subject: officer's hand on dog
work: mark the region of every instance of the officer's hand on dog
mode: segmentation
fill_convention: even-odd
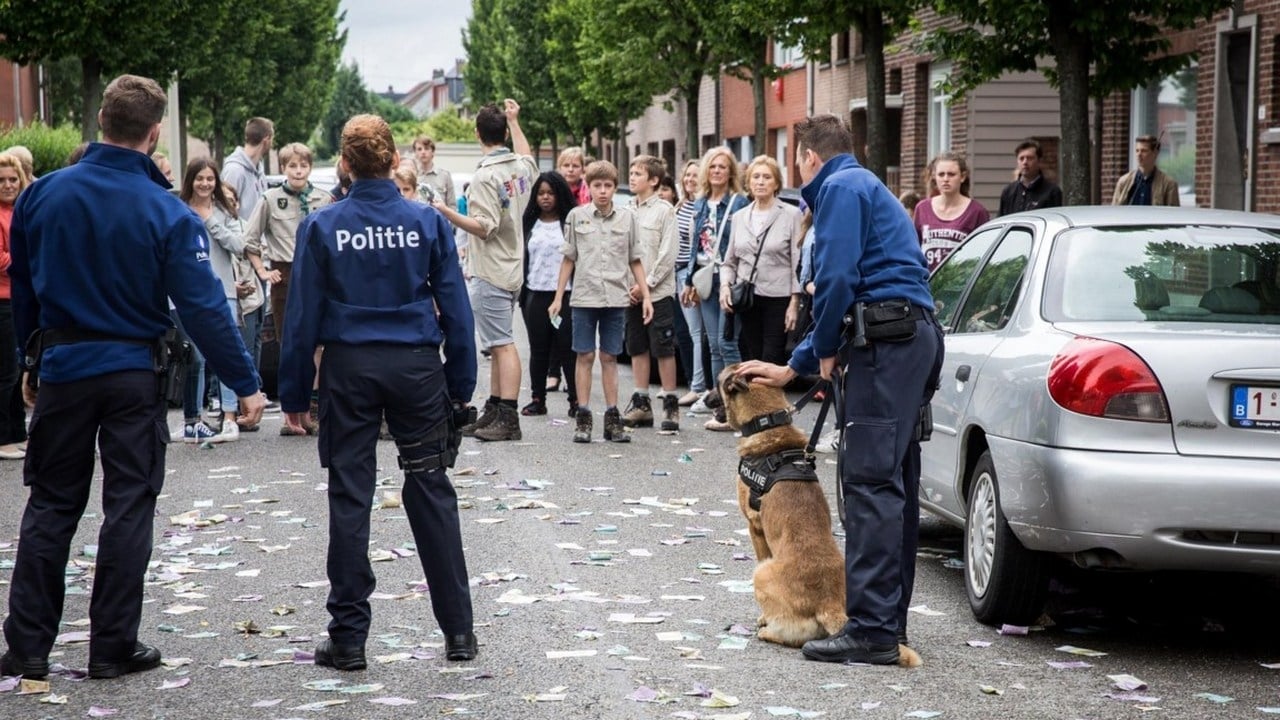
[[[740,378],[772,387],[784,387],[796,377],[796,373],[788,365],[779,365],[759,360],[750,360],[740,364],[737,369],[735,375]]]
[[[260,422],[266,403],[266,397],[264,393],[259,392],[245,397],[239,397],[239,416],[244,419],[244,424],[248,426],[256,425]]]

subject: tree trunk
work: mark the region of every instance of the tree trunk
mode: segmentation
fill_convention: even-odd
[[[101,62],[95,58],[81,58],[81,108],[82,116],[81,123],[82,141],[91,142],[98,140],[98,114],[100,107],[102,88],[102,73]]]
[[[1093,204],[1103,204],[1102,195],[1102,179],[1101,175],[1103,146],[1104,98],[1094,98],[1094,122],[1092,132],[1093,143],[1091,148],[1093,165],[1092,172],[1092,187],[1091,200]]]
[[[1089,204],[1091,193],[1090,179],[1089,120],[1088,110],[1090,82],[1089,71],[1090,48],[1086,38],[1070,30],[1069,3],[1058,0],[1050,2],[1049,23],[1049,43],[1059,71],[1060,121],[1062,132],[1060,151],[1062,166],[1061,186],[1065,206]]]
[[[863,27],[857,29],[863,36],[866,68],[867,116],[867,130],[866,167],[883,181],[887,180],[888,150],[888,118],[886,106],[886,85],[884,52],[885,34],[882,8],[869,6],[863,9]]]
[[[755,125],[753,155],[760,155],[767,154],[767,119],[765,93],[766,78],[763,69],[764,62],[760,61],[752,69],[752,86],[755,109],[754,113]]]
[[[686,159],[697,159],[701,156],[700,147],[699,118],[700,106],[700,89],[702,74],[698,73],[695,78],[692,78],[689,85],[681,89],[684,96],[686,108]]]

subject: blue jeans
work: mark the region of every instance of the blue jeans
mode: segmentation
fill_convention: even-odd
[[[696,392],[705,392],[709,387],[703,362],[703,350],[702,346],[703,322],[700,307],[687,307],[680,303],[681,314],[685,321],[689,338],[692,346],[689,389]],[[689,274],[687,270],[679,270],[676,277],[677,301],[679,303],[679,294],[685,289],[687,280]]]
[[[737,341],[736,323],[734,323],[734,331],[729,339],[724,338],[725,323],[734,321],[731,317],[727,319],[719,303],[717,291],[714,300],[700,300],[699,309],[710,346],[712,363],[710,383],[714,384],[715,380],[726,366],[741,362],[742,358]]]
[[[192,361],[188,367],[185,381],[183,399],[183,412],[185,420],[193,421],[201,418],[205,393],[205,360],[199,349],[186,333],[176,310],[171,310],[170,314],[178,331],[192,346]]]

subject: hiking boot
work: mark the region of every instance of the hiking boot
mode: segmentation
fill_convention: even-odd
[[[505,405],[499,405],[494,420],[486,426],[475,430],[474,438],[487,442],[498,441],[518,441],[522,439],[522,435],[520,427],[519,414],[515,408]]]
[[[593,423],[593,418],[589,409],[578,408],[575,404],[573,408],[576,421],[575,429],[573,437],[573,441],[577,443],[590,443]]]
[[[649,396],[637,392],[632,395],[631,400],[622,419],[623,425],[627,427],[653,427],[654,417]]]
[[[663,418],[661,422],[660,429],[664,431],[679,431],[680,427],[679,422],[680,411],[679,406],[679,399],[673,394],[669,394],[662,397],[663,413]]]
[[[546,404],[543,397],[533,396],[528,404],[521,409],[520,414],[524,416],[539,416],[547,414]]]
[[[606,441],[620,443],[629,443],[631,439],[625,428],[620,414],[616,407],[606,410],[604,417],[604,427],[603,436]]]
[[[494,421],[497,415],[497,405],[487,400],[480,414],[475,422],[461,427],[461,434],[465,437],[474,437],[477,430],[486,427]]]

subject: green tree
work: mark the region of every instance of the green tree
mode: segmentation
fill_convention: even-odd
[[[84,140],[96,139],[98,132],[97,115],[101,97],[103,73],[130,71],[147,74],[164,84],[169,76],[191,58],[192,53],[172,36],[182,20],[204,19],[217,10],[215,2],[200,3],[193,0],[173,0],[169,2],[153,2],[146,0],[8,0],[0,4],[0,55],[18,63],[51,62],[71,56],[80,60],[81,133]]]
[[[888,164],[888,114],[885,100],[887,89],[885,62],[886,49],[891,40],[909,27],[916,12],[923,5],[923,0],[779,0],[789,8],[789,13],[778,7],[777,12],[800,19],[783,27],[779,36],[785,41],[800,45],[807,56],[817,60],[829,60],[832,36],[854,27],[862,38],[866,72],[867,123],[867,150],[866,167],[882,179],[886,178]]]
[[[347,65],[341,65],[335,73],[335,86],[333,96],[321,122],[318,145],[323,149],[322,155],[328,155],[340,147],[341,133],[343,126],[351,116],[372,111],[373,104],[369,92],[360,76],[358,66],[354,63]]]
[[[1233,3],[1229,0],[1134,0],[1124,3],[1089,0],[1046,0],[1042,2],[1020,2],[1016,0],[932,0],[939,13],[960,20],[966,26],[958,30],[930,33],[923,43],[925,49],[956,62],[947,88],[960,96],[1009,71],[1041,71],[1060,94],[1062,185],[1066,204],[1089,203],[1091,171],[1088,108],[1090,97],[1097,99],[1159,79],[1187,65],[1193,58],[1169,54],[1168,31],[1194,28]],[[1041,58],[1052,58],[1052,63],[1040,67]]]

